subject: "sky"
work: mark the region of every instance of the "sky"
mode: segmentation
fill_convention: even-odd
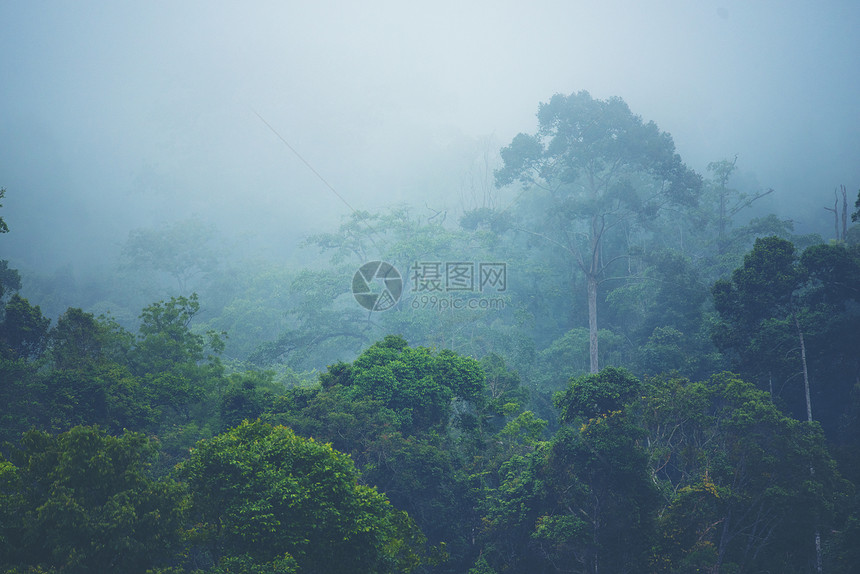
[[[354,209],[380,209],[407,201],[417,213],[471,208],[490,184],[497,151],[520,132],[535,132],[537,106],[555,94],[588,90],[594,98],[622,97],[634,112],[673,135],[678,152],[689,166],[706,175],[707,162],[738,156],[738,170],[762,189],[775,188],[766,207],[796,220],[798,232],[827,231],[835,186],[846,184],[852,201],[860,185],[860,2],[851,1],[494,1],[134,2],[0,2],[0,185],[8,190],[1,212],[12,232],[0,239],[0,255],[22,270],[112,262],[131,229],[195,217],[214,222],[225,235],[247,238],[265,254],[293,253],[301,236],[331,229]]]

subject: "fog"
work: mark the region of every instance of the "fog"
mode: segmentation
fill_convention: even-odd
[[[830,230],[833,188],[843,183],[852,191],[860,187],[859,5],[854,2],[534,2],[486,2],[270,2],[246,6],[211,2],[67,3],[0,3],[0,185],[8,190],[1,213],[12,230],[0,243],[1,255],[23,271],[112,266],[129,230],[196,216],[215,223],[222,232],[269,256],[293,257],[301,236],[333,226],[352,209],[378,209],[401,202],[455,212],[465,207],[472,187],[488,184],[483,156],[494,156],[517,132],[534,132],[537,106],[554,94],[587,90],[597,99],[620,95],[635,112],[673,135],[679,154],[703,175],[708,162],[738,156],[739,171],[762,188],[775,188],[765,208],[796,219],[799,232]],[[280,140],[275,130],[321,178]]]

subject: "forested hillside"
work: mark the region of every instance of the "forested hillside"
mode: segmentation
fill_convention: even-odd
[[[762,211],[760,199],[780,191],[750,185],[736,174],[742,158],[717,158],[700,174],[683,163],[670,134],[632,112],[622,98],[598,99],[579,91],[541,103],[533,133],[518,135],[500,149],[498,165],[456,212],[427,204],[374,211],[352,210],[339,226],[307,236],[295,261],[278,261],[241,251],[228,231],[197,218],[130,230],[110,276],[86,281],[64,275],[29,275],[0,262],[0,570],[13,573],[436,573],[440,574],[856,572],[860,559],[860,229],[860,199],[837,194],[834,237],[795,234],[793,222]],[[15,233],[13,212],[1,211],[0,233]]]

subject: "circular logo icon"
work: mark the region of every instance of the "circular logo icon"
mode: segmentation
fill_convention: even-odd
[[[403,287],[403,282],[400,274],[397,269],[388,263],[381,261],[372,261],[361,266],[354,275],[352,285],[352,291],[357,302],[363,307],[371,311],[385,311],[394,306],[400,299]]]

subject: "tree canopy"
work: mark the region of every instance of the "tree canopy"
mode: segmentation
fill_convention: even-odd
[[[596,374],[598,367],[597,290],[613,263],[628,255],[622,251],[609,251],[609,236],[631,227],[637,227],[668,203],[690,205],[697,201],[702,182],[700,176],[685,166],[676,152],[672,136],[633,113],[621,98],[594,100],[588,92],[582,91],[568,96],[557,94],[538,107],[538,130],[534,135],[519,134],[500,152],[504,165],[494,173],[497,186],[519,182],[544,199],[529,231],[561,249],[586,279],[590,341],[590,371]]]
[[[682,163],[670,135],[632,112],[621,98],[598,99],[579,91],[540,103],[535,133],[515,136],[493,165],[494,142],[483,141],[482,165],[464,184],[462,209],[432,204],[350,212],[339,226],[317,229],[294,256],[226,256],[224,236],[199,217],[135,230],[98,278],[68,266],[51,275],[29,269],[20,274],[0,259],[0,571],[21,574],[128,572],[146,574],[236,574],[346,572],[448,574],[855,572],[860,555],[860,226],[847,227],[847,188],[837,195],[835,237],[797,235],[791,220],[764,213],[770,188],[759,187],[739,157],[712,161],[704,179]],[[353,280],[366,263],[384,261],[400,274],[399,297],[385,312],[360,305],[352,290],[380,286]]]

